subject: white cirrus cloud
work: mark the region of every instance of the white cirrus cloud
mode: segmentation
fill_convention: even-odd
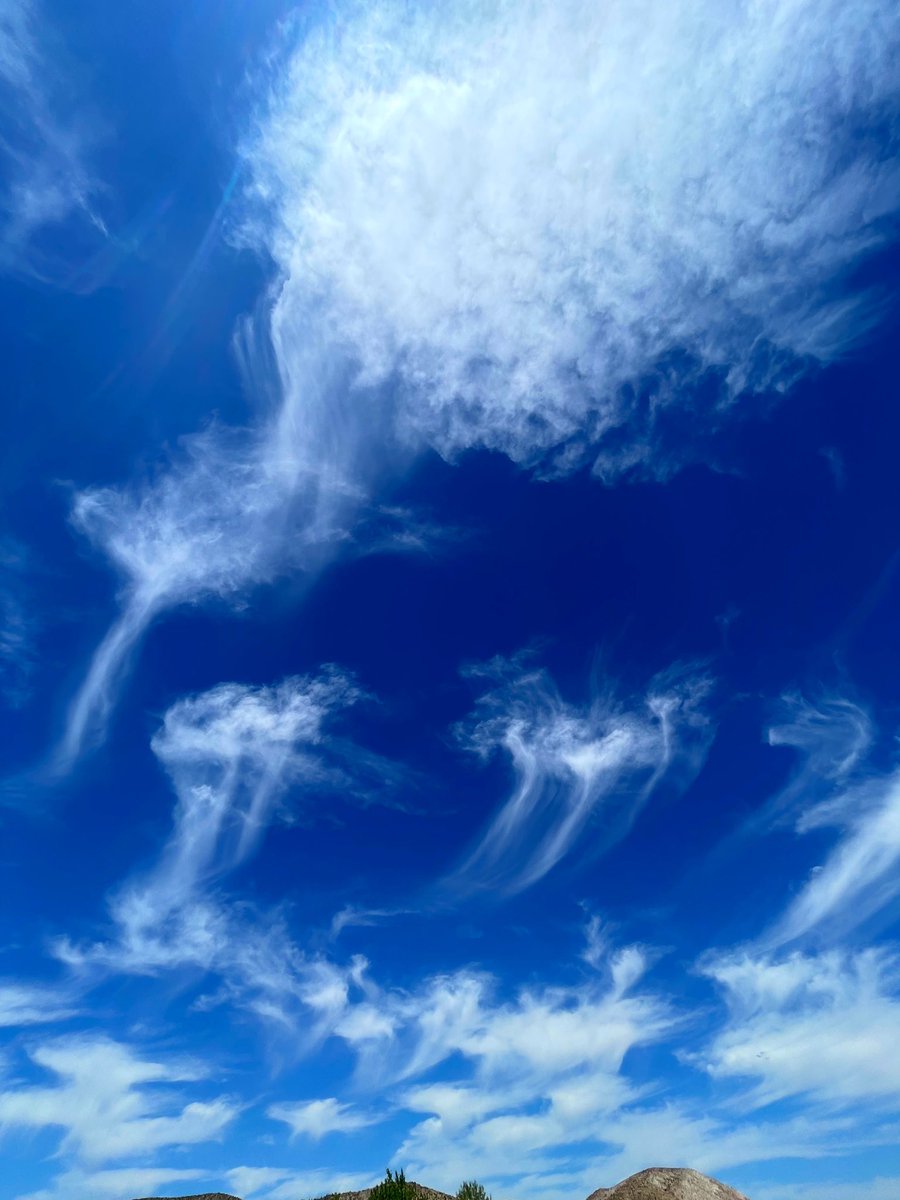
[[[890,1109],[900,1103],[900,1061],[886,1050],[893,1044],[900,1017],[900,961],[890,950],[869,948],[853,952],[832,950],[816,954],[795,953],[780,957],[737,952],[708,959],[700,969],[722,989],[730,1017],[703,1054],[694,1061],[717,1079],[728,1079],[744,1085],[741,1102],[754,1108],[797,1097],[835,1109],[863,1104]]]
[[[844,349],[866,316],[835,284],[854,260],[883,243],[900,194],[897,164],[858,138],[859,130],[898,120],[895,61],[900,35],[890,0],[867,0],[850,8],[836,0],[766,0],[759,4],[677,1],[662,11],[648,0],[589,5],[580,0],[456,2],[434,8],[382,2],[346,4],[310,33],[307,22],[245,152],[260,204],[250,234],[264,239],[285,277],[272,322],[281,369],[292,370],[311,306],[326,315],[328,336],[357,362],[362,383],[390,382],[403,392],[397,417],[403,432],[451,455],[473,445],[491,446],[527,463],[574,438],[612,475],[646,458],[654,420],[708,373],[720,375],[721,399],[784,384],[807,358],[829,361]],[[574,462],[570,445],[558,465]]]
[[[226,872],[249,855],[272,819],[274,806],[287,788],[296,783],[324,782],[334,772],[340,740],[333,727],[336,718],[361,699],[362,692],[348,676],[328,667],[317,676],[293,677],[269,688],[223,683],[201,694],[177,701],[164,715],[162,726],[152,740],[152,749],[169,774],[179,800],[166,873],[175,894],[194,887],[205,875]]]
[[[0,979],[0,1027],[13,1027],[56,1022],[71,1017],[76,1011],[75,1000],[67,989],[29,983],[17,980]]]
[[[656,1160],[720,1175],[743,1165],[782,1159],[819,1158],[880,1141],[877,1135],[836,1119],[797,1117],[748,1122],[683,1101],[659,1102],[649,1089],[639,1089],[585,1073],[572,1083],[542,1091],[540,1085],[496,1095],[477,1085],[462,1093],[448,1120],[442,1096],[432,1100],[426,1088],[422,1090],[421,1109],[435,1114],[414,1126],[395,1158],[408,1164],[410,1173],[433,1180],[435,1186],[450,1188],[478,1162],[480,1176],[493,1190],[530,1200],[550,1200],[564,1186],[569,1194],[590,1193],[598,1184],[608,1186],[647,1166],[649,1145]],[[419,1107],[413,1095],[410,1106]]]
[[[314,677],[289,679],[271,688],[226,684],[175,703],[164,716],[162,727],[152,741],[153,750],[172,778],[177,798],[172,831],[157,863],[145,877],[129,882],[112,901],[113,916],[120,932],[119,950],[139,968],[153,968],[155,950],[163,963],[182,953],[202,961],[205,944],[212,955],[225,931],[217,907],[203,905],[205,890],[232,870],[252,852],[272,819],[275,806],[292,784],[323,782],[335,759],[322,744],[326,723],[359,699],[360,692],[350,680],[335,670]]]
[[[194,1063],[169,1063],[143,1058],[132,1047],[98,1035],[70,1035],[35,1045],[30,1054],[34,1066],[55,1076],[58,1082],[46,1085],[9,1085],[0,1080],[0,1131],[58,1128],[63,1131],[60,1150],[92,1164],[152,1152],[164,1147],[185,1146],[218,1139],[239,1113],[239,1108],[225,1097],[183,1103],[173,1085],[199,1081],[205,1072]]]
[[[438,1099],[457,1110],[456,1097],[466,1095],[471,1082],[497,1095],[504,1106],[521,1090],[572,1080],[579,1071],[610,1078],[612,1090],[626,1054],[634,1047],[656,1042],[678,1023],[668,1004],[650,991],[637,988],[648,966],[647,954],[636,946],[609,951],[606,961],[586,982],[569,986],[524,988],[508,1001],[496,998],[497,981],[486,972],[468,968],[424,979],[409,991],[381,991],[369,980],[366,997],[349,1010],[333,1031],[358,1055],[360,1082],[370,1087],[416,1079],[440,1064],[457,1057],[467,1064],[466,1074],[451,1084],[427,1089],[429,1103]],[[413,1089],[408,1094],[418,1109],[423,1094]]]
[[[303,1135],[317,1141],[332,1133],[352,1133],[377,1123],[385,1117],[361,1111],[332,1097],[299,1102],[285,1102],[272,1105],[266,1110],[268,1116],[289,1126],[294,1137]]]
[[[624,703],[609,688],[582,706],[564,701],[546,671],[525,669],[515,662],[494,664],[471,674],[484,676],[496,685],[480,699],[473,718],[459,729],[462,741],[484,758],[500,753],[509,759],[514,777],[512,790],[476,846],[449,881],[453,887],[468,889],[491,888],[519,891],[537,882],[569,853],[580,839],[590,840],[594,852],[607,848],[626,834],[649,796],[664,782],[684,787],[703,763],[713,728],[702,706],[712,686],[706,677],[677,671],[666,672],[654,680],[644,695]]]
[[[350,989],[359,986],[365,961],[356,957],[345,967],[298,950],[280,913],[258,913],[229,899],[218,890],[230,872],[253,853],[290,789],[340,789],[353,795],[360,784],[350,776],[357,750],[339,734],[339,717],[363,695],[351,679],[329,667],[316,676],[290,678],[269,688],[227,683],[175,703],[165,715],[151,746],[172,779],[177,798],[172,830],[154,865],[126,881],[109,900],[114,935],[93,945],[79,946],[62,937],[54,945],[55,956],[80,973],[117,971],[150,976],[178,970],[215,974],[221,978],[220,992],[204,998],[207,1005],[231,1000],[268,1022],[294,1029],[301,1013],[306,1034],[314,1040],[330,1031],[347,1006]],[[363,754],[365,768],[371,767],[371,757]]]
[[[791,901],[782,916],[763,940],[773,945],[788,943],[812,934],[846,932],[860,926],[872,916],[888,908],[900,895],[900,771],[885,777],[875,778],[811,809],[797,826],[801,832],[834,824],[842,830],[839,839]]]
[[[835,694],[826,694],[812,701],[800,693],[792,692],[782,697],[777,709],[776,719],[766,731],[768,745],[787,748],[797,751],[798,763],[788,782],[763,811],[763,819],[768,822],[780,819],[796,819],[798,809],[808,808],[811,791],[820,794],[824,785],[838,786],[852,779],[854,770],[862,764],[873,745],[877,730],[869,712],[857,701]]]
[[[749,825],[750,830],[791,822],[799,835],[831,828],[839,830],[836,840],[779,917],[760,940],[768,949],[812,936],[822,939],[852,930],[891,906],[900,894],[900,774],[875,763],[880,731],[869,712],[858,702],[839,695],[824,696],[813,702],[796,692],[782,698],[778,721],[768,729],[768,744],[797,751],[798,763],[785,786]]]
[[[768,1120],[735,1120],[727,1111],[710,1114],[706,1106],[672,1102],[619,1112],[601,1126],[599,1139],[619,1149],[594,1157],[588,1178],[614,1182],[647,1167],[648,1147],[653,1147],[654,1161],[692,1168],[734,1182],[735,1167],[787,1159],[822,1159],[885,1141],[882,1131],[855,1126],[849,1121],[831,1117],[781,1114]]]
[[[292,571],[312,578],[351,537],[349,527],[368,493],[368,482],[376,466],[386,468],[374,410],[360,411],[360,397],[346,386],[346,366],[330,360],[311,332],[301,360],[279,378],[280,408],[264,415],[254,429],[231,429],[214,425],[183,440],[169,463],[154,476],[122,487],[87,488],[74,497],[72,524],[102,550],[121,576],[118,614],[97,647],[69,709],[63,734],[49,765],[52,771],[65,772],[84,749],[101,740],[130,660],[150,624],[169,608],[208,601],[242,603],[250,589]],[[402,513],[391,520],[390,540],[406,552],[413,548],[401,538],[404,522],[412,525],[413,539],[426,549],[429,542],[418,518]],[[385,539],[384,521],[379,523],[377,537]]]
[[[60,768],[68,766],[83,746],[103,731],[128,659],[152,619],[168,607],[212,598],[233,599],[250,583],[272,580],[285,566],[285,538],[292,543],[286,557],[296,565],[311,568],[323,550],[342,536],[333,524],[341,507],[342,483],[302,460],[290,445],[281,446],[274,430],[268,438],[210,429],[184,442],[182,457],[155,481],[132,489],[91,489],[78,494],[73,511],[74,524],[103,548],[124,579],[120,613],[97,648],[85,678],[72,703],[64,736],[55,758]]]

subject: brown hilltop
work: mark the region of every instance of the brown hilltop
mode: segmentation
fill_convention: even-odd
[[[141,1200],[240,1200],[240,1198],[227,1194],[216,1192],[177,1197],[151,1197],[141,1198]]]
[[[684,1168],[650,1168],[634,1175],[611,1188],[600,1188],[592,1193],[586,1200],[748,1200],[745,1196],[728,1186],[693,1170]]]
[[[141,1200],[240,1200],[240,1198],[227,1194],[216,1192],[177,1197],[151,1197],[141,1198]]]

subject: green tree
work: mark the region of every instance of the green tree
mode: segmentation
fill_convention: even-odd
[[[458,1189],[456,1196],[456,1200],[491,1200],[491,1196],[487,1192],[482,1184],[474,1180],[463,1182]]]
[[[384,1180],[374,1187],[370,1195],[370,1200],[417,1200],[418,1194],[414,1185],[406,1180],[403,1169],[394,1174],[389,1167]]]

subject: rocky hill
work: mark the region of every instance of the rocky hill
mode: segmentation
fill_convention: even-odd
[[[206,1193],[191,1196],[175,1197],[150,1197],[140,1198],[140,1200],[239,1200],[241,1199],[230,1194],[218,1193]]]
[[[175,1197],[150,1197],[140,1198],[140,1200],[239,1200],[241,1199],[230,1194],[218,1193],[206,1193],[191,1196]]]
[[[611,1188],[600,1188],[592,1193],[586,1200],[748,1200],[745,1196],[726,1185],[690,1169],[678,1168],[650,1168],[632,1176]]]

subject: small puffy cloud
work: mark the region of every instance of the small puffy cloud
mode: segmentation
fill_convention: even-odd
[[[30,1053],[34,1066],[58,1077],[53,1085],[5,1086],[0,1080],[0,1131],[57,1128],[64,1130],[60,1150],[91,1163],[144,1154],[169,1146],[185,1146],[218,1139],[238,1114],[238,1108],[227,1098],[180,1103],[178,1093],[166,1086],[198,1081],[204,1073],[194,1064],[161,1062],[144,1059],[131,1047],[104,1037],[74,1035],[38,1044]]]
[[[294,1137],[302,1135],[316,1141],[331,1133],[351,1133],[377,1123],[384,1118],[358,1110],[329,1096],[329,1098],[293,1103],[281,1103],[270,1106],[267,1110],[268,1116],[289,1126]]]
[[[590,833],[593,849],[605,849],[625,835],[654,790],[665,782],[681,787],[690,781],[704,759],[713,727],[702,706],[711,686],[706,678],[672,671],[655,679],[645,695],[623,704],[609,690],[582,706],[564,701],[546,672],[503,663],[490,665],[485,674],[498,685],[481,698],[472,719],[459,730],[464,743],[484,758],[499,752],[509,759],[514,777],[511,792],[474,850],[452,878],[452,886],[472,889],[487,887],[518,891],[538,881]]]

